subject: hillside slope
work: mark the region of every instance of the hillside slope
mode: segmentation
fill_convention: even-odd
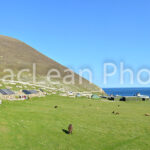
[[[48,71],[49,70],[53,68],[54,68],[60,71],[61,75],[61,81],[64,76],[69,74],[69,72],[66,72],[65,74],[64,70],[67,69],[67,68],[53,60],[42,54],[33,48],[26,44],[16,39],[5,36],[0,35],[0,72],[1,72],[0,76],[2,77],[2,73],[4,69],[10,68],[11,69],[17,73],[20,69],[30,69],[32,70],[33,63],[36,63],[37,68],[36,72],[39,77],[43,77],[47,75]],[[81,85],[79,85],[79,75],[75,74],[75,85],[67,85],[67,87],[69,87],[73,89],[80,90],[80,89],[88,91],[90,90],[94,91],[98,91],[101,90],[100,88],[93,84],[91,84],[85,79],[83,79],[83,84]]]

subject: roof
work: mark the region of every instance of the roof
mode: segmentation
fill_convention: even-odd
[[[97,99],[100,98],[98,95],[94,94],[90,97],[93,98]]]
[[[41,92],[44,92],[43,89],[40,89]]]
[[[138,96],[123,96],[126,98],[148,98],[150,97],[145,95],[142,95]]]
[[[28,95],[33,94],[37,94],[39,92],[35,90],[23,90],[22,92]]]
[[[16,94],[14,92],[8,89],[0,89],[0,94],[5,95],[9,95]]]

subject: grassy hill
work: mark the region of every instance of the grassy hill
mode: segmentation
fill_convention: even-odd
[[[36,63],[37,69],[37,73],[38,79],[43,79],[47,75],[48,71],[49,70],[53,68],[58,69],[61,74],[61,79],[59,79],[61,82],[63,77],[70,74],[70,72],[64,72],[65,69],[67,69],[66,67],[47,57],[42,54],[28,45],[18,40],[5,36],[0,35],[0,77],[4,75],[3,70],[8,68],[13,69],[13,70],[16,74],[21,69],[27,69],[25,68],[32,70],[33,63]],[[81,86],[79,83],[79,77],[76,73],[75,76],[75,85],[63,85],[61,86],[75,90],[79,90],[92,91],[90,90],[96,91],[100,91],[100,88],[97,86],[93,84],[91,84],[85,79],[83,79],[83,83]],[[31,73],[24,79],[29,80],[31,79],[28,79],[32,77]]]
[[[150,102],[108,102],[95,100],[91,100],[84,98],[80,98],[78,99],[54,96],[48,96],[44,98],[35,98],[27,101],[23,101],[9,102],[5,101],[0,107],[0,139],[1,143],[0,145],[0,149],[7,150],[50,150],[48,149],[57,150],[148,150],[150,146],[150,117],[145,117],[144,114],[146,113],[150,113]],[[69,123],[73,123],[74,130],[72,135],[68,135],[63,132],[63,129],[67,129]],[[120,112],[120,115],[116,115],[112,114],[113,110]],[[56,110],[54,107],[56,104],[58,107]],[[120,107],[117,107],[119,103]]]

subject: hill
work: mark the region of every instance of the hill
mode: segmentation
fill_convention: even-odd
[[[38,78],[38,82],[42,80],[43,83],[43,80],[45,84],[48,84],[45,77],[50,69],[58,69],[61,74],[61,78],[57,79],[58,80],[59,80],[61,84],[56,86],[58,86],[63,87],[72,90],[81,91],[100,91],[101,89],[97,86],[93,84],[89,83],[90,82],[83,78],[81,79],[83,80],[82,84],[79,84],[79,80],[80,76],[76,74],[75,75],[75,84],[67,85],[63,84],[62,82],[64,77],[67,75],[72,74],[68,71],[69,72],[64,72],[67,68],[48,57],[42,54],[33,48],[26,44],[25,43],[13,38],[1,35],[0,36],[0,73],[0,77],[2,77],[7,73],[3,73],[4,69],[12,69],[16,74],[22,69],[30,69],[30,74],[26,73],[26,75],[24,75],[24,80],[29,81],[31,81],[32,76],[33,64],[36,64],[36,73]]]

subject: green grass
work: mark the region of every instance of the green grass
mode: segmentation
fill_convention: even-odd
[[[35,98],[31,100],[25,101],[19,101],[11,102],[5,101],[0,107],[0,150],[148,150],[150,147],[150,117],[145,117],[144,114],[146,113],[150,113],[150,102],[105,102],[97,100],[67,98],[63,97],[53,96],[48,96],[44,98]],[[73,124],[74,130],[72,135],[68,135],[63,132],[62,129],[66,129],[71,122]],[[120,115],[113,115],[111,111],[116,111],[120,112]],[[57,104],[58,109],[53,108]]]

